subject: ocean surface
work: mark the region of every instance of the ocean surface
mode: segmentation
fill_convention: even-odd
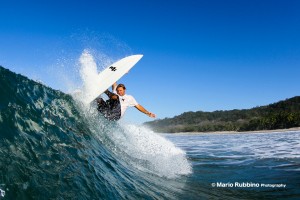
[[[185,135],[157,134],[142,126],[107,121],[97,113],[94,105],[88,106],[81,104],[76,98],[33,81],[27,78],[0,67],[0,199],[180,199],[300,199],[300,132],[237,134],[209,134]]]
[[[178,147],[185,151],[188,159],[192,167],[193,173],[186,176],[185,186],[180,197],[188,199],[300,199],[300,132],[290,132],[257,133],[221,134],[194,134],[189,135],[185,134],[179,135],[166,134],[165,137],[171,141]]]

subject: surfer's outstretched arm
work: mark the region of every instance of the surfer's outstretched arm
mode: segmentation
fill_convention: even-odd
[[[135,106],[139,111],[149,116],[150,117],[154,118],[157,116],[155,114],[148,111],[142,106],[139,104]]]

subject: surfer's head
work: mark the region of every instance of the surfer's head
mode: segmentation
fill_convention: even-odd
[[[116,89],[118,95],[123,96],[125,93],[126,88],[124,84],[118,84],[117,88]]]

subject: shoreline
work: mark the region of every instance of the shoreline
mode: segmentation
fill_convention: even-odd
[[[293,127],[295,128],[283,129],[266,130],[248,131],[244,131],[240,132],[234,131],[225,131],[207,132],[184,132],[172,133],[168,133],[166,134],[183,135],[189,135],[206,134],[242,134],[259,133],[272,133],[283,132],[287,132],[300,131],[300,127]],[[163,134],[165,134],[164,132]]]

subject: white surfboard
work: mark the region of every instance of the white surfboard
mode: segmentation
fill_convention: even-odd
[[[94,100],[106,90],[110,87],[130,70],[143,56],[144,55],[133,55],[124,58],[114,63],[106,68],[100,73],[99,74],[96,81],[95,80],[95,84],[99,86],[96,90],[91,93],[87,96],[86,96],[84,100],[86,103],[90,103]]]

